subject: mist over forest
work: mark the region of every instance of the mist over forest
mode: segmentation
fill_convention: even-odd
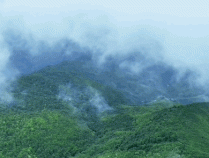
[[[58,157],[95,158],[131,158],[146,157],[153,158],[170,157],[189,158],[193,157],[202,158],[209,157],[208,147],[209,143],[209,81],[208,71],[209,67],[209,11],[209,2],[202,0],[157,0],[135,1],[97,0],[55,1],[43,0],[0,0],[0,151],[0,158],[12,157],[19,158]]]
[[[140,99],[133,99],[134,104],[145,102],[147,97],[146,93],[156,93],[152,99],[162,96],[176,100],[187,97],[178,96],[177,91],[173,90],[177,85],[187,91],[196,91],[188,97],[197,97],[199,101],[208,101],[208,82],[209,76],[207,72],[208,66],[209,53],[207,27],[209,22],[205,19],[207,16],[203,6],[194,14],[192,8],[183,11],[178,8],[178,3],[168,11],[158,10],[149,8],[149,14],[141,8],[145,7],[149,4],[137,4],[138,10],[134,12],[130,9],[135,5],[132,1],[122,13],[115,5],[112,9],[109,5],[103,5],[98,2],[93,6],[88,3],[75,2],[71,4],[63,1],[58,5],[54,2],[49,5],[44,3],[36,4],[31,1],[26,4],[22,1],[17,5],[11,0],[1,2],[0,22],[1,32],[0,40],[1,50],[1,69],[0,67],[1,100],[11,102],[13,98],[10,92],[13,88],[10,83],[14,81],[20,76],[30,74],[47,66],[56,65],[65,61],[84,61],[91,69],[101,73],[107,71],[125,80],[125,85],[131,83],[129,89],[127,85],[124,87],[110,78],[106,78],[105,81],[94,78],[101,82],[127,92],[131,98],[131,93],[135,97],[141,94]],[[140,87],[145,87],[140,93]],[[179,10],[174,13],[171,11],[177,9]],[[191,6],[197,4],[192,1]],[[120,7],[124,5],[122,1]],[[166,9],[166,4],[162,6]],[[131,89],[131,84],[135,84]]]

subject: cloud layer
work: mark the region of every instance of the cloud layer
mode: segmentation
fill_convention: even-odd
[[[17,1],[11,0],[0,1],[0,26],[1,30],[0,35],[0,43],[1,47],[0,52],[1,61],[0,76],[1,91],[5,96],[6,100],[11,100],[6,90],[11,80],[15,78],[17,72],[30,72],[48,65],[55,64],[67,59],[77,58],[83,55],[86,57],[95,59],[99,65],[106,63],[109,58],[118,59],[119,67],[129,69],[134,73],[139,73],[145,68],[157,62],[163,62],[178,69],[178,77],[181,78],[189,69],[195,72],[196,76],[191,78],[191,82],[201,86],[207,87],[209,78],[207,71],[209,67],[209,45],[208,47],[209,35],[208,31],[209,25],[208,17],[209,15],[208,9],[209,3],[203,0],[197,1],[179,1],[149,0],[145,2],[128,1],[97,1],[93,0],[63,1],[65,0],[43,1],[21,0]],[[136,55],[134,61],[123,59],[130,58],[129,54],[135,53],[139,51],[142,56]]]

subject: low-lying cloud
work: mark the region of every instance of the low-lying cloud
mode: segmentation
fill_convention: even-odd
[[[108,104],[104,97],[99,93],[99,91],[91,87],[87,87],[87,86],[83,88],[76,87],[76,86],[70,83],[67,85],[60,85],[59,90],[58,99],[61,99],[66,102],[73,107],[79,111],[85,110],[83,111],[85,111],[89,108],[95,109],[97,113],[101,113],[106,111],[108,110],[112,110],[112,109]]]
[[[188,79],[189,83],[203,87],[207,91],[209,77],[208,72],[209,48],[208,43],[209,39],[208,26],[209,28],[208,15],[208,2],[199,0],[198,4],[194,1],[185,1],[183,5],[180,1],[159,1],[160,6],[151,0],[143,3],[132,1],[128,3],[122,2],[107,2],[90,0],[86,1],[81,0],[73,2],[63,1],[22,1],[6,0],[8,1],[0,1],[0,26],[1,30],[0,35],[0,58],[0,77],[1,92],[4,100],[12,101],[12,97],[9,91],[9,84],[16,76],[18,71],[20,74],[29,73],[49,65],[57,64],[65,60],[93,60],[97,65],[101,67],[109,63],[114,64],[124,70],[128,69],[131,73],[140,75],[143,70],[157,63],[163,63],[177,70],[176,80],[183,78],[188,71],[193,72]],[[188,5],[191,7],[182,7]]]
[[[11,102],[13,101],[13,97],[10,93],[11,89],[10,84],[15,78],[18,73],[18,71],[12,67],[11,68],[10,61],[10,55],[11,55],[8,49],[7,48],[6,43],[4,41],[2,36],[0,36],[0,102]]]

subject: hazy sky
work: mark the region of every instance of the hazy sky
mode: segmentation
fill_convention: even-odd
[[[205,83],[209,78],[208,72],[209,66],[209,0],[150,0],[142,1],[131,0],[127,1],[121,0],[76,0],[72,1],[62,0],[5,0],[0,0],[0,23],[2,30],[9,27],[21,29],[24,32],[30,32],[39,38],[52,41],[64,36],[72,38],[81,44],[100,48],[106,53],[127,52],[131,49],[136,48],[144,44],[149,46],[156,42],[162,47],[161,52],[155,50],[155,46],[151,49],[150,54],[157,57],[162,56],[168,63],[180,68],[185,67],[191,68],[202,74],[200,81]]]

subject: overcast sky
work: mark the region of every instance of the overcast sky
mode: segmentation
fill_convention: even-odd
[[[105,47],[106,53],[114,53],[116,50],[121,51],[127,49],[127,51],[132,47],[136,47],[141,43],[148,43],[153,40],[157,40],[163,49],[163,56],[165,60],[177,67],[189,67],[202,74],[201,82],[206,82],[209,78],[208,72],[209,66],[209,0],[148,0],[144,1],[140,0],[105,0],[76,0],[72,1],[68,0],[12,0],[0,0],[0,23],[2,31],[8,27],[12,27],[21,29],[25,32],[31,32],[39,38],[50,40],[57,39],[63,36],[70,37],[84,45],[89,45]],[[152,56],[159,56],[158,52],[153,51]]]

